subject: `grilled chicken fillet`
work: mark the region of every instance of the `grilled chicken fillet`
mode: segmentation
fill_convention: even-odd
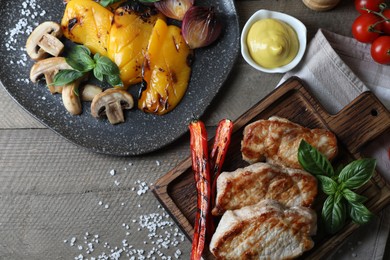
[[[234,210],[246,206],[255,204],[264,199],[272,199],[277,200],[285,206],[311,206],[317,194],[317,181],[314,176],[302,170],[290,168],[275,166],[265,163],[260,162],[248,166],[244,168],[240,168],[232,172],[222,172],[217,181],[217,192],[215,206],[212,211],[212,215],[221,215],[227,210]]]
[[[244,160],[250,163],[254,163],[266,159],[269,163],[281,165],[293,168],[301,168],[298,160],[297,153],[299,145],[302,139],[314,146],[330,160],[336,156],[337,150],[337,139],[333,133],[325,129],[311,129],[301,126],[283,118],[275,117],[271,117],[267,120],[258,120],[246,126],[244,130],[244,135],[241,144],[241,151]]]
[[[304,252],[312,248],[315,245],[310,236],[315,234],[316,230],[316,216],[314,211],[305,207],[285,207],[273,200],[264,200],[255,205],[245,207],[238,210],[228,211],[223,215],[215,233],[211,239],[210,250],[217,259],[290,259],[299,256]]]

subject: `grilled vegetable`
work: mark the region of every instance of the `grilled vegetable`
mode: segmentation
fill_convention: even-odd
[[[160,115],[164,114],[175,108],[185,94],[191,73],[191,69],[192,51],[185,42],[181,34],[181,29],[174,25],[167,25],[164,20],[158,19],[154,27],[149,41],[148,48],[145,54],[145,59],[142,71],[143,80],[140,95],[138,102],[138,107],[145,112],[154,113]]]
[[[154,3],[155,7],[160,10],[163,14],[170,18],[178,20],[182,21],[181,20],[183,19],[184,15],[188,10],[189,8],[193,6],[194,2],[194,0],[165,0],[163,1],[158,1]]]
[[[65,37],[74,42],[83,44],[89,48],[94,53],[98,53],[107,57],[107,46],[111,25],[114,17],[113,13],[94,1],[76,0],[68,1],[61,23],[61,27]]]
[[[117,64],[120,70],[120,75],[125,87],[141,82],[142,76],[142,66],[144,59],[143,54],[146,50],[153,27],[158,18],[163,19],[164,16],[154,8],[149,6],[145,6],[134,0],[128,2],[117,9],[114,14],[114,21],[112,25],[108,42],[108,57]]]
[[[218,38],[221,33],[222,29],[222,24],[219,19],[218,19],[213,7],[193,6],[184,14],[182,25],[183,36],[187,44],[193,49],[207,46],[214,42]]]
[[[216,202],[215,201],[215,195],[216,183],[217,179],[220,174],[230,142],[233,129],[233,122],[228,119],[222,119],[219,123],[217,128],[212,150],[210,154],[211,178],[213,179],[212,188],[212,194],[211,192],[212,198],[212,203]]]
[[[192,246],[191,259],[201,259],[206,239],[207,224],[210,218],[210,197],[211,193],[209,159],[208,152],[207,133],[203,122],[197,120],[191,122],[189,126],[192,163],[192,167],[196,184],[197,192],[197,208]]]

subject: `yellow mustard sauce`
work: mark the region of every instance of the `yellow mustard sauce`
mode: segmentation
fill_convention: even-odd
[[[296,31],[289,25],[277,19],[268,18],[257,21],[253,24],[249,30],[247,38],[247,43],[249,52],[254,61],[265,68],[274,68],[286,65],[294,59],[298,52],[299,46],[299,42]]]

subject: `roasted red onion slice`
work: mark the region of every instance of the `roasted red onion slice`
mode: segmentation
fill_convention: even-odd
[[[222,28],[222,23],[218,20],[215,12],[213,7],[192,6],[186,13],[184,16],[182,24],[182,33],[185,40],[188,45],[193,49],[207,46],[214,42],[219,36],[221,32]]]
[[[159,1],[154,3],[154,4],[156,8],[166,16],[173,19],[180,20],[180,22],[183,18],[188,9],[189,9],[193,6],[194,2],[194,0],[163,0]]]

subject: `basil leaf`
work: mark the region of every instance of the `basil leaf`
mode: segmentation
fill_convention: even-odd
[[[103,82],[104,80],[104,76],[100,70],[96,68],[93,70],[93,73],[96,79],[98,79],[98,80]]]
[[[107,57],[103,56],[102,56],[99,54],[95,54],[94,59],[96,63],[96,67],[94,68],[96,69],[101,73],[105,75],[118,74],[119,74],[119,70],[118,66]]]
[[[328,196],[324,203],[322,211],[322,217],[324,221],[326,230],[328,233],[333,234],[340,230],[344,225],[346,218],[346,206],[340,195],[335,194],[335,195]]]
[[[352,191],[348,189],[345,189],[341,192],[343,193],[343,197],[348,201],[352,203],[364,203],[367,199],[367,198]]]
[[[119,75],[117,74],[113,74],[111,75],[107,75],[105,78],[108,83],[112,86],[118,86],[123,87],[123,83]]]
[[[342,182],[344,187],[351,189],[356,189],[362,186],[369,181],[372,176],[375,169],[376,163],[376,159],[361,159],[352,162],[345,167],[344,167],[339,176],[339,180]]]
[[[316,177],[319,181],[321,186],[321,188],[325,194],[330,195],[332,195],[336,193],[338,186],[337,182],[330,178],[330,177],[322,175],[316,175]]]
[[[308,143],[302,139],[299,146],[298,151],[298,160],[302,167],[307,171],[314,175],[327,175],[333,177],[334,175],[334,171],[332,166],[328,159],[315,148]]]
[[[101,0],[99,1],[100,5],[101,5],[105,7],[107,7],[107,6],[117,2],[119,2],[122,0]]]
[[[93,59],[91,58],[91,54],[90,50],[86,47],[82,45],[78,45],[74,47],[73,47],[65,59],[68,64],[74,69],[82,72],[86,72],[91,70],[95,67],[95,63]]]
[[[81,78],[84,74],[85,73],[75,70],[60,70],[55,76],[53,81],[53,85],[56,86],[63,86],[68,84],[74,81],[79,78]]]
[[[370,221],[374,215],[361,203],[357,202],[349,202],[349,208],[348,206],[349,214],[350,216],[353,221],[354,222],[358,224],[364,224]]]

